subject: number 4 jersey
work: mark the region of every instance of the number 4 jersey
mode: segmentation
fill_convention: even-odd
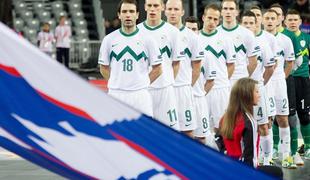
[[[129,91],[142,89],[147,88],[150,84],[149,75],[148,77],[149,70],[149,66],[160,64],[162,61],[160,50],[156,43],[151,39],[142,34],[138,28],[132,33],[128,34],[124,33],[121,29],[115,31],[108,35],[104,38],[100,48],[99,59],[98,63],[101,65],[105,65],[110,66],[110,77],[108,83],[108,88],[115,90],[127,90]]]

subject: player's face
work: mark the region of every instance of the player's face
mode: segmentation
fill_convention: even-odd
[[[263,23],[264,29],[266,29],[268,31],[272,31],[276,29],[278,22],[278,15],[276,13],[272,12],[266,12],[263,17]]]
[[[61,25],[65,25],[66,18],[64,17],[63,16],[60,20],[59,24]]]
[[[184,9],[183,9],[181,0],[168,0],[166,4],[165,14],[167,18],[167,20],[170,24],[177,25],[181,22],[181,19],[184,14]]]
[[[285,20],[284,19],[283,13],[281,8],[279,8],[273,7],[275,8],[270,8],[273,10],[277,12],[278,16],[278,18],[277,27],[281,25],[283,24],[281,23]]]
[[[260,26],[262,23],[262,14],[261,10],[256,9],[252,9],[251,12],[253,12],[255,14],[257,21],[257,26]]]
[[[255,18],[251,16],[246,16],[242,17],[242,20],[241,25],[252,31],[254,33],[255,33],[256,25]]]
[[[187,22],[186,21],[185,26],[193,31],[198,34],[199,33],[198,24],[196,23]]]
[[[146,0],[145,3],[145,10],[147,13],[147,19],[150,20],[160,20],[161,18],[161,13],[164,9],[164,4],[163,6],[162,0]]]
[[[44,24],[42,29],[44,30],[42,31],[48,32],[50,28],[48,24]]]
[[[292,14],[288,14],[286,17],[285,22],[285,24],[290,31],[296,32],[298,31],[301,24],[301,20],[299,15]]]
[[[132,27],[136,25],[136,21],[138,18],[138,12],[136,10],[136,6],[134,4],[124,3],[121,5],[120,12],[119,11],[118,16],[121,21],[122,27],[126,27],[128,28]]]
[[[213,31],[218,26],[220,19],[220,12],[216,10],[212,9],[207,9],[209,10],[205,11],[203,16],[202,19],[204,23],[204,29],[208,30],[209,31]]]
[[[221,15],[223,17],[223,21],[227,22],[228,23],[235,21],[237,16],[238,16],[238,10],[237,10],[235,2],[234,2],[227,1],[222,4]]]
[[[258,105],[260,97],[260,95],[259,90],[257,85],[256,84],[254,89],[253,96],[253,105]]]

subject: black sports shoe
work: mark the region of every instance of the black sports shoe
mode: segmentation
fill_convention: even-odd
[[[304,144],[301,145],[303,146],[300,146],[299,150],[298,148],[298,153],[302,156],[304,156],[305,152],[304,148]]]

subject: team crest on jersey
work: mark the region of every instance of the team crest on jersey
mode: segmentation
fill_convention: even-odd
[[[303,47],[305,47],[306,43],[306,42],[307,41],[304,40],[300,41],[300,45]]]

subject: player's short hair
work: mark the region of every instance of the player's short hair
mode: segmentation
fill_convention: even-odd
[[[206,5],[204,9],[204,13],[208,12],[207,11],[207,10],[212,9],[217,11],[221,11],[220,7],[216,4],[212,4],[214,3],[207,5]]]
[[[250,10],[255,10],[256,9],[261,11],[261,8],[259,6],[255,5],[251,7]]]
[[[200,29],[200,24],[198,20],[195,16],[189,16],[185,18],[185,24],[186,22],[193,23],[197,23],[198,29]]]
[[[278,12],[272,9],[267,9],[264,13],[264,14],[267,13],[274,13],[278,16],[280,14],[276,13]]]
[[[286,16],[289,15],[298,15],[300,18],[300,12],[294,9],[289,9],[287,13],[286,12]]]
[[[181,2],[182,8],[183,10],[184,8],[184,1],[182,0],[178,0]],[[161,0],[162,2],[162,3],[166,4],[169,0],[164,0],[166,1],[162,0]]]
[[[64,18],[68,18],[67,17],[63,15],[59,17],[59,21],[60,20]]]
[[[118,5],[117,8],[118,11],[116,12],[120,13],[121,7],[123,3],[132,4],[134,4],[136,7],[136,11],[139,12],[138,8],[138,4],[136,0],[121,0]]]
[[[50,28],[50,23],[48,22],[43,22],[42,26],[48,25]]]
[[[257,21],[256,15],[251,11],[249,10],[247,11],[245,11],[242,15],[241,20],[242,22],[242,18],[245,17],[254,17],[256,23]]]
[[[236,9],[239,10],[239,5],[236,0],[222,0],[221,7],[223,7],[223,3],[226,2],[234,2],[236,6]]]
[[[271,5],[270,8],[280,8],[283,14],[284,14],[284,10],[283,5],[282,7],[279,3],[275,3]]]

